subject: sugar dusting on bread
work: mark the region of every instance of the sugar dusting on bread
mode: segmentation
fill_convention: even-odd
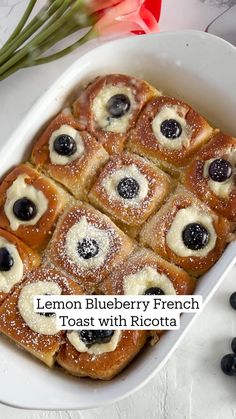
[[[219,258],[228,242],[235,239],[235,221],[234,203],[235,187],[233,183],[230,198],[222,205],[209,191],[199,178],[190,171],[193,188],[187,180],[188,164],[193,165],[197,156],[204,161],[204,154],[209,153],[208,160],[214,158],[213,151],[218,150],[220,158],[228,158],[235,146],[234,139],[212,128],[204,118],[181,100],[164,96],[155,88],[145,81],[122,74],[112,74],[98,77],[87,86],[73,105],[56,116],[35,143],[31,159],[36,168],[24,164],[12,170],[0,186],[0,227],[17,235],[31,247],[39,250],[43,261],[38,269],[34,264],[24,271],[22,282],[13,287],[0,306],[0,331],[22,347],[51,367],[56,362],[71,374],[99,379],[110,379],[119,373],[141,350],[147,341],[148,335],[145,331],[124,331],[115,349],[98,355],[86,352],[79,352],[68,340],[64,331],[49,335],[35,332],[34,318],[27,317],[29,325],[20,314],[18,303],[23,288],[36,282],[57,284],[63,294],[99,293],[121,295],[127,292],[126,281],[128,277],[142,282],[142,293],[146,282],[141,272],[151,272],[158,285],[163,284],[178,295],[193,293],[196,282],[194,278],[209,269]],[[176,216],[181,209],[192,207],[209,215],[216,233],[216,244],[206,257],[180,257],[167,240],[167,235]],[[23,224],[16,233],[5,223],[4,202],[6,191],[15,179],[26,171],[29,183],[40,190],[48,200],[48,207],[36,224],[31,227]],[[49,157],[49,141],[54,132],[64,134],[59,128],[65,125],[73,128],[73,134],[80,133],[84,148],[75,158],[56,158],[53,165]],[[107,103],[109,93],[128,96],[130,103],[126,115],[110,115]],[[157,331],[149,333],[152,346],[158,342],[162,333]],[[109,119],[99,125],[98,115]],[[226,145],[227,153],[222,152],[219,141]],[[182,182],[186,188],[179,186],[175,186]],[[204,203],[205,199],[212,210]],[[69,153],[66,148],[61,152]],[[211,146],[211,142],[220,146]],[[63,165],[56,163],[63,160]]]

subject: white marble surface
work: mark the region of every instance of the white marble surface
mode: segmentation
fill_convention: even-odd
[[[236,268],[235,266],[209,304],[195,322],[192,328],[179,347],[166,365],[156,377],[142,389],[128,398],[107,407],[78,412],[44,412],[17,410],[0,404],[0,419],[97,419],[101,417],[105,419],[141,419],[145,418],[150,419],[236,419],[236,383],[235,378],[226,377],[221,372],[219,365],[221,357],[226,353],[230,352],[230,341],[236,334],[236,312],[229,307],[228,299],[231,293],[236,290]],[[23,70],[0,84],[1,111],[0,115],[1,137],[2,142],[11,133],[34,102],[74,59],[97,43],[95,40],[92,44],[85,46],[59,61],[38,68]],[[189,29],[199,29],[204,30],[208,23],[230,6],[236,3],[236,0],[177,0],[163,0],[163,9],[160,30]],[[6,39],[27,2],[26,0],[0,0],[0,44]],[[38,5],[44,4],[44,0],[38,0]]]

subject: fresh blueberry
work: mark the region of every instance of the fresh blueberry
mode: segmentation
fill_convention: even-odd
[[[50,317],[55,316],[55,313],[51,312],[41,312],[37,314],[40,314],[41,316]]]
[[[13,206],[13,212],[14,214],[19,220],[24,221],[29,221],[33,219],[36,216],[37,210],[36,206],[33,201],[32,201],[26,197],[22,197],[16,201],[15,202]]]
[[[89,238],[84,238],[78,243],[77,248],[79,254],[82,258],[86,260],[96,256],[97,255],[99,251],[99,247],[96,241],[96,240]]]
[[[79,333],[81,340],[87,345],[85,346],[90,346],[96,343],[109,343],[114,333],[114,331],[110,330],[80,330]]]
[[[220,158],[213,161],[212,162],[209,167],[209,175],[212,180],[216,182],[223,182],[230,178],[232,174],[232,170],[233,172],[232,166],[229,161]]]
[[[209,240],[209,233],[207,229],[202,225],[198,223],[189,223],[184,229],[182,235],[185,246],[189,249],[194,250],[198,250],[203,248],[208,244]]]
[[[232,308],[236,310],[236,292],[234,292],[230,297],[229,301]]]
[[[170,139],[174,139],[179,138],[182,132],[182,128],[179,122],[174,119],[167,119],[162,122],[160,127],[161,131],[161,132],[166,138]]]
[[[56,138],[53,145],[54,149],[59,155],[66,156],[70,156],[74,154],[77,150],[77,146],[75,141],[71,136],[66,134],[62,134],[57,137]]]
[[[122,179],[121,179],[117,186],[117,189],[118,193],[122,198],[127,199],[131,199],[135,198],[138,194],[140,188],[138,183],[134,178],[130,177],[126,177]]]
[[[228,354],[224,356],[221,361],[221,366],[222,370],[226,375],[231,376],[236,376],[236,355],[234,354]]]
[[[145,295],[165,295],[164,291],[161,288],[157,287],[152,287],[148,288],[145,292]]]
[[[232,350],[236,355],[236,337],[232,340],[231,345]]]
[[[119,118],[123,116],[129,111],[131,104],[128,96],[124,94],[115,94],[117,95],[112,96],[107,103],[107,109],[113,118]]]
[[[10,271],[10,270],[14,264],[14,261],[8,250],[4,247],[3,247],[1,248],[0,249],[0,271]]]
[[[51,312],[42,312],[38,313],[39,315],[47,317],[51,317],[55,316],[55,313]],[[43,295],[50,295],[52,294],[46,293]]]

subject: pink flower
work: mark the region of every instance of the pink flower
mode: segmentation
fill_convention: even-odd
[[[152,13],[152,14],[158,22],[159,20],[161,9],[161,0],[160,1],[156,0],[146,0],[144,4],[147,10]]]
[[[109,8],[121,2],[123,0],[89,0],[87,5],[89,9],[92,13],[103,10],[107,8]]]
[[[122,34],[130,32],[143,33],[150,33],[158,31],[158,23],[160,12],[161,0],[122,0],[118,2],[117,0],[105,0],[103,3],[99,2],[102,7],[106,4],[110,4],[111,7],[106,8],[99,12],[101,16],[93,28],[101,35],[105,35]],[[93,7],[96,7],[96,1],[92,0]]]

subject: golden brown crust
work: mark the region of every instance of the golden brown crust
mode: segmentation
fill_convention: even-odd
[[[113,224],[110,219],[89,205],[84,203],[78,202],[75,206],[68,209],[60,219],[46,253],[46,258],[52,263],[64,271],[69,273],[74,276],[79,283],[85,288],[87,292],[95,291],[97,286],[117,264],[130,254],[134,246],[134,242]],[[85,268],[80,265],[73,260],[67,255],[66,242],[67,234],[73,226],[80,222],[82,218],[85,218],[88,223],[94,227],[98,228],[101,232],[105,232],[109,238],[109,248],[103,263],[97,267]]]
[[[80,354],[71,344],[68,340],[65,343],[60,350],[57,356],[57,362],[65,369],[72,374],[76,376],[90,377],[94,379],[109,380],[111,379],[125,368],[131,360],[135,357],[145,344],[147,337],[146,331],[127,330],[122,332],[121,338],[115,350],[111,352],[104,353],[100,355],[95,356],[85,352]]]
[[[208,270],[220,257],[227,243],[229,235],[232,229],[232,225],[224,218],[214,213],[203,203],[192,194],[180,186],[175,193],[169,198],[167,202],[147,223],[143,228],[140,234],[140,240],[141,244],[149,246],[162,257],[173,262],[195,276],[199,276]],[[200,209],[205,213],[211,215],[213,224],[217,237],[215,247],[205,256],[179,257],[168,245],[166,239],[167,234],[177,213],[181,209],[186,208],[192,205]]]
[[[128,275],[135,274],[146,267],[152,267],[159,273],[167,276],[173,284],[177,295],[189,295],[193,293],[196,283],[195,279],[182,269],[163,259],[150,250],[145,248],[141,248],[136,251],[114,271],[105,279],[102,285],[102,292],[108,295],[120,295],[124,294],[124,278]]]
[[[208,183],[209,177],[204,177],[204,166],[206,161],[216,158],[228,159],[231,156],[236,153],[236,139],[220,132],[213,136],[209,143],[197,154],[195,158],[190,164],[183,175],[183,182],[185,187],[189,189],[210,206],[214,210],[231,221],[236,222],[236,176],[234,173],[233,178],[234,186],[226,199],[218,196],[209,188]]]
[[[14,292],[6,298],[0,309],[0,331],[4,334],[43,362],[52,367],[54,363],[54,357],[64,340],[64,332],[60,332],[55,335],[44,335],[37,333],[30,329],[21,316],[17,306],[20,292],[24,286],[30,283],[41,281],[51,281],[57,283],[62,289],[62,294],[70,295],[74,294],[78,295],[83,293],[78,284],[63,275],[54,269],[46,267],[40,267],[24,276],[25,281],[15,288]]]
[[[180,168],[186,166],[194,156],[196,152],[205,144],[212,132],[212,129],[204,118],[196,112],[187,104],[174,98],[163,96],[159,96],[150,101],[141,113],[137,121],[136,127],[130,133],[127,145],[127,149],[147,157],[154,161],[156,163],[162,168],[173,174],[176,174]],[[180,107],[184,113],[184,118],[190,131],[189,138],[188,137],[189,143],[180,149],[169,149],[161,145],[155,135],[152,129],[152,124],[153,120],[159,112],[167,107]]]
[[[127,132],[123,134],[105,131],[102,129],[96,126],[92,109],[93,100],[104,87],[108,85],[120,85],[132,88],[132,91],[135,99],[136,105],[132,112],[132,116],[130,120],[129,129],[134,126],[139,113],[147,101],[158,94],[157,90],[146,82],[123,74],[113,74],[105,76],[101,76],[97,78],[84,90],[79,98],[75,102],[73,106],[74,114],[81,125],[88,129],[89,132],[94,135],[105,148],[109,154],[120,153],[123,149],[127,136]]]
[[[26,245],[19,239],[6,230],[0,229],[0,237],[2,237],[7,240],[10,244],[12,244],[16,247],[24,266],[24,275],[28,272],[37,267],[40,263],[40,256]],[[0,291],[0,304],[2,303],[5,298],[8,294]]]
[[[80,125],[71,115],[61,112],[50,123],[37,140],[33,148],[31,158],[32,163],[36,165],[37,169],[42,170],[62,184],[78,199],[86,199],[88,191],[101,166],[108,160],[108,155],[102,145],[97,142],[96,139],[82,129]],[[49,148],[49,140],[54,131],[58,130],[63,125],[67,125],[79,131],[85,149],[81,157],[66,165],[52,164],[50,159]]]
[[[89,201],[96,207],[112,217],[118,225],[132,236],[135,237],[138,233],[142,225],[152,213],[160,207],[171,190],[172,186],[170,177],[160,170],[155,167],[152,163],[136,155],[129,153],[124,153],[118,156],[114,156],[106,165],[101,172],[97,180],[93,186],[89,194]],[[139,202],[135,202],[132,206],[132,200],[124,200],[117,195],[117,197],[111,196],[104,186],[104,182],[121,169],[133,166],[136,168],[141,175],[145,178],[148,183],[148,188],[146,196]],[[116,184],[114,187],[116,191]]]
[[[214,158],[225,158],[230,154],[235,154],[236,139],[212,129],[206,120],[187,104],[177,99],[163,96],[147,82],[120,73],[97,77],[86,87],[73,105],[73,111],[66,109],[61,112],[50,122],[37,139],[32,150],[31,163],[36,166],[36,171],[30,164],[22,164],[11,170],[0,185],[0,235],[15,246],[23,262],[24,277],[7,293],[0,292],[0,332],[50,367],[56,362],[72,375],[105,380],[109,380],[123,370],[139,352],[151,335],[153,345],[165,331],[146,331],[136,330],[122,331],[121,338],[115,350],[97,355],[86,352],[78,353],[64,330],[56,334],[46,335],[33,331],[26,323],[23,309],[18,309],[19,296],[25,285],[39,281],[53,281],[59,285],[63,294],[95,294],[116,295],[131,294],[136,287],[141,295],[147,287],[160,286],[166,294],[189,295],[195,290],[196,277],[207,271],[220,257],[228,241],[236,238],[232,232],[236,224],[236,191],[234,171],[234,185],[227,199],[221,199],[212,192],[203,172],[204,161]],[[210,235],[216,233],[216,245],[204,256],[179,256],[178,246],[173,246],[176,236],[172,229],[172,241],[167,236],[178,211],[191,206],[201,211],[212,220],[208,223]],[[17,177],[26,174],[26,183],[43,192],[50,205],[35,225],[21,225],[14,232],[4,211],[7,191]],[[148,182],[148,193],[132,207],[111,195],[110,187],[105,189],[104,180],[116,171],[130,164],[136,166]],[[67,164],[53,152],[52,134],[63,125],[73,127],[67,131],[74,133],[79,157]],[[129,95],[131,106],[124,119],[116,118],[107,111],[107,102],[112,95],[121,93]],[[169,145],[160,131],[162,119],[172,119],[173,114],[180,122],[179,146]],[[87,247],[82,257],[79,251],[83,237],[98,243],[102,256],[98,265],[93,263],[88,253],[94,251]],[[28,322],[34,330],[50,332],[44,321],[40,323],[33,312],[34,327],[31,318]],[[186,223],[176,227],[182,246],[181,233],[189,221],[186,215]],[[40,266],[40,256],[33,249],[42,250],[47,246]],[[137,274],[146,267],[150,269],[126,281],[126,276]],[[179,186],[174,194],[172,192],[177,183],[176,176],[185,186]],[[73,195],[78,199],[90,202],[95,208],[86,203],[74,200]],[[140,279],[140,287],[133,285],[132,280]],[[73,229],[84,218],[86,222],[79,225],[80,231]],[[145,272],[150,272],[150,280],[146,282]],[[155,119],[155,130],[151,124],[158,114],[162,117]],[[171,174],[171,178],[156,166]],[[174,113],[164,111],[169,107]],[[100,94],[107,88],[105,96]],[[89,259],[91,263],[80,261]],[[48,178],[38,172],[47,174]],[[52,164],[59,161],[63,164]],[[218,213],[213,212],[207,205]]]
[[[0,227],[9,231],[18,237],[33,249],[40,250],[44,248],[50,237],[56,221],[58,217],[70,198],[69,195],[55,184],[52,180],[41,175],[35,170],[28,165],[22,164],[13,169],[3,180],[0,186]],[[35,225],[20,225],[16,231],[12,231],[7,217],[4,210],[4,206],[6,199],[7,190],[17,178],[20,175],[26,175],[25,183],[31,185],[42,192],[48,201],[48,208]]]
[[[103,282],[101,288],[101,293],[108,295],[122,295],[125,293],[124,284],[124,279],[129,275],[136,274],[146,267],[154,268],[159,274],[166,275],[173,285],[177,295],[191,295],[195,289],[196,283],[195,279],[182,269],[165,260],[150,250],[143,248],[139,248],[130,255],[129,259],[120,264],[117,269],[110,274]],[[148,334],[151,338],[151,344],[152,346],[157,343],[165,331],[163,330],[154,330],[152,331],[148,330]]]

